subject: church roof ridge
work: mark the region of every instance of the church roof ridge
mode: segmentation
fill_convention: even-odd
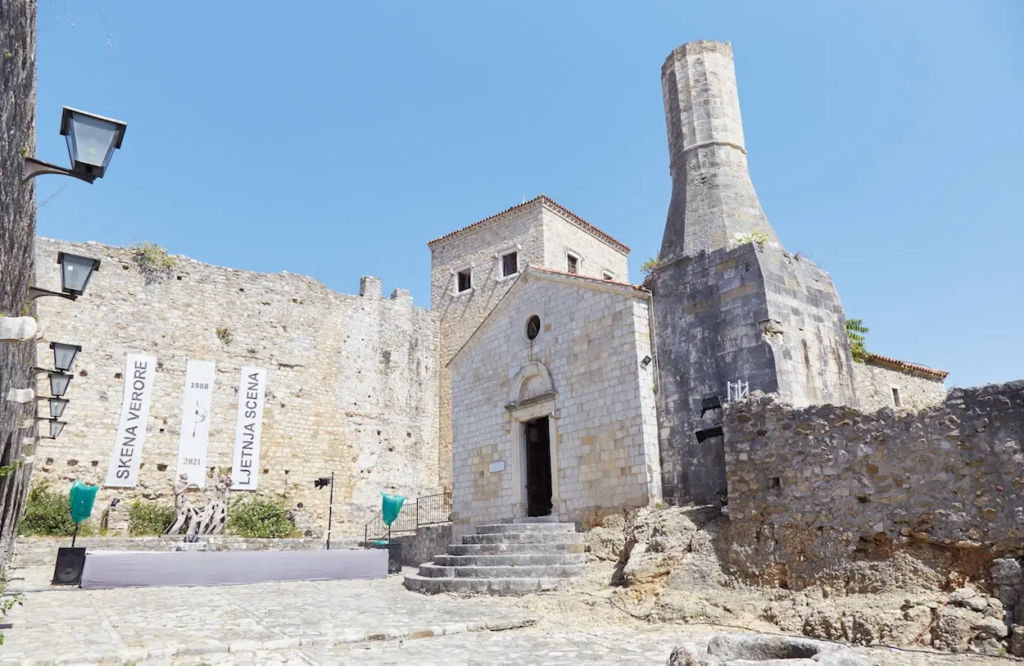
[[[548,206],[565,217],[577,226],[597,237],[623,253],[627,254],[631,251],[629,247],[617,240],[544,194],[541,194],[532,199],[511,207],[466,226],[458,229],[428,242],[428,247],[450,238],[507,214],[539,203]]]
[[[882,366],[890,367],[899,371],[908,372],[916,372],[942,379],[948,376],[948,371],[940,370],[890,357],[869,352],[864,355],[864,360],[869,363]]]

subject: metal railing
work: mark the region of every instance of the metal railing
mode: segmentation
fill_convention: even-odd
[[[368,545],[394,534],[414,533],[418,527],[429,525],[443,524],[451,521],[452,503],[452,497],[450,492],[440,494],[420,497],[415,500],[415,509],[404,507],[390,527],[385,524],[380,512],[364,526],[364,544]]]
[[[450,491],[441,494],[419,497],[416,501],[416,523],[417,527],[451,522],[452,506],[452,496]]]

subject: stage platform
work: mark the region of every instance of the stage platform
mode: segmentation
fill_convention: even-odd
[[[250,584],[276,581],[337,580],[385,578],[388,572],[388,551],[380,549],[285,551],[154,552],[136,551],[87,551],[81,585],[82,589],[103,589],[127,587],[213,586]]]

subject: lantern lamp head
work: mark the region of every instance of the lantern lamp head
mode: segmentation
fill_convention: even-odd
[[[50,438],[55,439],[61,434],[63,429],[66,424],[65,422],[54,419],[49,421]]]
[[[50,347],[54,353],[54,366],[56,370],[64,372],[70,372],[76,359],[78,353],[83,348],[79,345],[75,345],[57,342],[51,342]]]
[[[51,372],[49,375],[50,388],[52,396],[57,397],[62,397],[66,392],[73,375],[59,372]]]
[[[54,398],[48,398],[50,417],[53,419],[57,419],[62,416],[69,402],[69,400],[61,398]]]
[[[112,156],[114,150],[120,148],[126,128],[126,123],[116,120],[100,116],[69,107],[63,108],[60,134],[67,137],[68,150],[72,166],[72,172],[96,178],[102,178]]]
[[[61,266],[61,281],[62,291],[75,296],[79,296],[83,294],[92,274],[98,269],[100,264],[99,260],[63,252],[58,252],[58,262]]]

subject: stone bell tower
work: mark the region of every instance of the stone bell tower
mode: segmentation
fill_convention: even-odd
[[[738,238],[756,232],[764,233],[773,243],[778,241],[759,203],[749,174],[731,44],[711,41],[699,41],[683,45],[672,52],[662,67],[662,79],[670,155],[670,171],[673,184],[671,201],[660,256],[663,261],[727,247]]]
[[[758,390],[775,393],[795,406],[827,403],[857,405],[843,306],[829,276],[807,259],[785,252],[760,206],[749,175],[731,47],[728,43],[699,41],[676,48],[665,61],[662,75],[673,187],[659,261],[647,283],[655,295],[654,326],[658,363],[658,394],[663,491],[666,499],[673,502],[717,503],[726,498],[726,457],[721,427],[721,409],[707,407]]]

